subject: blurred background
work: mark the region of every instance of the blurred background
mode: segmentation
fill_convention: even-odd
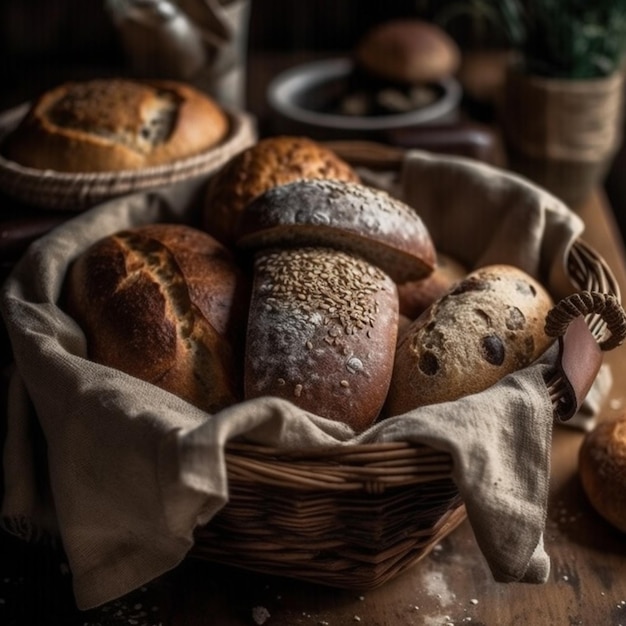
[[[310,59],[349,54],[363,35],[375,25],[394,18],[417,18],[435,22],[453,38],[463,52],[458,77],[463,88],[463,121],[491,124],[495,121],[497,89],[503,80],[503,55],[513,46],[517,24],[502,22],[502,9],[527,4],[541,5],[540,0],[492,2],[488,0],[395,0],[389,3],[373,0],[305,0],[251,0],[247,4],[243,37],[245,60],[243,106],[257,116],[260,134],[273,132],[272,115],[265,96],[268,84],[278,72]],[[3,0],[0,4],[0,108],[4,110],[27,100],[64,79],[130,73],[129,58],[111,14],[111,7],[122,8],[133,4],[133,0]],[[611,160],[610,167],[602,175],[602,184],[610,199],[620,230],[626,234],[626,154],[621,146]],[[549,37],[565,50],[573,19],[581,21],[585,37],[595,29],[595,41],[611,42],[611,38],[597,29],[597,24],[584,25],[589,3],[568,0],[565,4],[573,17],[562,11],[549,27],[559,31],[539,34]],[[611,11],[624,11],[624,0],[604,0],[594,4],[596,13],[588,18],[617,22]],[[420,143],[418,137],[405,135],[402,140],[406,143]],[[538,45],[539,55],[554,52]],[[581,48],[581,40],[573,40],[572,48]],[[598,56],[591,48],[586,58]],[[545,6],[560,4],[546,1]]]

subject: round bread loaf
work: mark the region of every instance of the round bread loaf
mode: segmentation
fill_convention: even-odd
[[[214,100],[186,84],[173,81],[146,81],[112,78],[65,83],[44,93],[36,100],[23,120],[6,139],[1,150],[5,157],[27,167],[64,172],[107,172],[137,169],[170,163],[212,148],[225,138],[229,129],[229,122],[225,113]]]
[[[357,67],[364,73],[393,82],[409,84],[432,82],[450,76],[456,72],[460,64],[461,55],[458,46],[448,34],[435,24],[416,19],[395,19],[377,25],[367,31],[356,46],[354,54]]]
[[[529,365],[543,353],[553,340],[544,333],[545,318],[552,305],[552,299],[539,282],[518,268],[505,265],[492,265],[472,272],[454,288],[437,301],[410,325],[398,342],[392,379],[385,414],[390,415],[401,414],[420,406],[458,399],[463,396],[482,391],[510,373]]]
[[[391,375],[398,323],[397,294],[394,282],[381,270],[353,255],[321,247],[275,250],[259,252],[256,259],[248,327],[245,366],[245,398],[271,395],[285,398],[311,413],[346,423],[356,431],[363,431],[375,421],[384,403]]]
[[[97,242],[76,259],[70,267],[66,281],[66,305],[68,313],[78,322],[86,336],[89,358],[166,389],[208,412],[213,412],[233,403],[242,395],[242,374],[240,364],[242,347],[238,347],[234,338],[242,335],[245,328],[244,312],[248,294],[243,278],[229,251],[207,234],[184,225],[156,224],[119,232]]]
[[[599,423],[593,430],[586,434],[579,452],[579,475],[583,489],[590,503],[599,514],[617,529],[626,532],[626,414],[612,420]]]
[[[257,249],[277,245],[294,247],[318,245],[334,247],[360,255],[387,273],[398,283],[423,278],[433,271],[436,260],[435,249],[428,230],[416,211],[387,193],[361,184],[335,180],[299,180],[269,189],[245,207],[240,222],[237,246],[243,249]]]
[[[413,321],[434,302],[442,296],[467,275],[468,271],[463,265],[448,255],[438,253],[435,269],[429,276],[419,280],[398,284],[399,306],[400,313]]]
[[[300,179],[336,179],[359,183],[359,177],[349,164],[340,159],[335,153],[309,138],[293,136],[276,136],[263,139],[234,157],[213,177],[208,186],[203,213],[203,227],[216,238],[227,245],[234,243],[240,214],[246,205],[259,195],[270,188]]]

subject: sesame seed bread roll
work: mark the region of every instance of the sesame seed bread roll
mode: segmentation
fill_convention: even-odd
[[[363,431],[375,421],[384,403],[391,376],[398,321],[397,291],[394,283],[384,272],[354,255],[321,247],[304,247],[293,250],[275,249],[261,251],[256,257],[247,336],[244,382],[246,398],[272,395],[287,399],[304,409],[318,415],[346,423],[356,431]]]
[[[472,272],[455,287],[432,305],[408,327],[398,342],[392,379],[385,411],[385,415],[398,415],[424,405],[455,400],[463,396],[482,391],[495,383],[507,374],[527,366],[539,357],[554,340],[544,333],[545,318],[553,304],[550,296],[540,283],[518,268],[506,265],[492,265]]]

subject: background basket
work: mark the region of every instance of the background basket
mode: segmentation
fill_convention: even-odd
[[[377,587],[429,554],[430,550],[467,517],[452,476],[452,457],[423,445],[396,443],[356,445],[286,454],[276,449],[243,443],[229,444],[226,453],[230,498],[228,503],[205,527],[198,528],[191,556],[266,573],[285,576],[341,588],[366,590]],[[563,335],[572,319],[582,315],[601,349],[608,350],[620,344],[626,335],[626,326],[618,283],[603,259],[583,241],[577,240],[567,257],[567,272],[575,293],[556,304],[548,316],[546,330],[554,336]],[[385,175],[389,183],[399,171],[404,154],[400,150],[369,143],[350,142],[329,144],[338,154],[356,166],[362,166]],[[546,380],[556,414],[576,400],[571,398],[571,387],[557,369]]]
[[[233,156],[253,143],[257,136],[252,116],[244,112],[225,109],[229,122],[229,135],[217,146],[202,153],[167,164],[142,169],[117,172],[101,172],[69,173],[25,167],[0,155],[0,191],[30,207],[62,211],[81,211],[101,202],[127,194],[150,190],[210,175]],[[0,114],[0,145],[7,134],[16,127],[30,107],[27,103]]]

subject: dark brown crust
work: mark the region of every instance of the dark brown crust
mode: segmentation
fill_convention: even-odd
[[[411,320],[417,319],[431,304],[441,297],[456,283],[465,277],[467,270],[459,263],[447,255],[437,254],[437,266],[430,275],[420,280],[406,282],[398,285],[399,307],[400,313]]]
[[[256,197],[272,187],[300,179],[336,179],[359,183],[359,177],[352,167],[333,152],[320,144],[308,138],[296,136],[277,136],[263,139],[230,160],[212,179],[208,187],[203,214],[203,226],[208,232],[227,245],[234,244],[239,216],[246,205]]]
[[[247,297],[239,271],[228,251],[208,235],[186,226],[157,224],[120,232],[96,243],[72,264],[67,279],[67,309],[86,334],[89,358],[159,386],[210,412],[231,404],[240,397],[241,373],[236,366],[239,359],[232,337],[243,332],[245,318],[239,317],[244,309],[242,299]]]
[[[458,69],[460,62],[460,52],[457,45],[447,33],[434,24],[418,20],[399,19],[389,21],[374,27],[364,36],[355,49],[355,60],[360,69],[380,78],[385,78],[391,81],[410,84],[436,81],[454,74]]]
[[[430,274],[435,266],[435,249],[428,230],[415,210],[386,193],[360,184],[334,180],[300,180],[270,189],[256,199],[245,208],[240,221],[240,235],[236,244],[243,249],[257,249],[271,245],[290,246],[315,245],[331,246],[358,254],[387,273],[398,283],[421,278]]]
[[[21,123],[6,139],[1,151],[6,157],[22,165],[36,169],[78,173],[132,170],[170,163],[214,147],[226,137],[229,127],[228,117],[215,101],[187,84],[171,81],[137,81],[125,79],[97,79],[92,81],[65,83],[42,94]],[[138,149],[134,140],[141,141],[141,130],[146,112],[156,106],[159,93],[166,93],[175,105],[172,130],[166,140],[158,143],[150,150]]]
[[[247,335],[245,367],[245,394],[247,398],[269,395],[285,398],[305,410],[324,417],[346,423],[356,431],[363,431],[374,422],[384,403],[391,375],[398,323],[397,296],[394,282],[381,271],[355,256],[327,248],[296,249],[263,251],[257,254]]]

